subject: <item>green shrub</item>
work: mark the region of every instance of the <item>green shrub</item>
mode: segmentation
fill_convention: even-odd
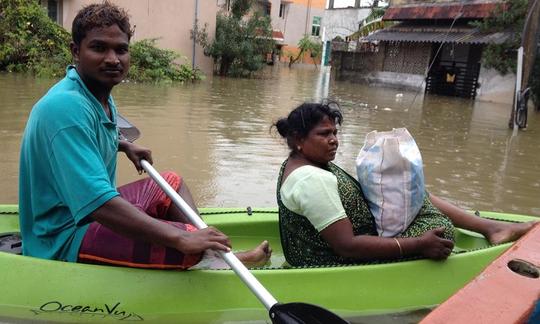
[[[40,6],[38,1],[32,0],[0,0],[0,70],[19,72],[28,72],[41,76],[60,76],[64,74],[66,66],[71,62],[71,55],[69,49],[70,34],[50,19],[47,15],[44,8]]]
[[[183,57],[174,51],[157,48],[156,43],[157,39],[146,39],[134,43],[130,45],[131,61],[131,65],[128,75],[128,79],[135,81],[147,82],[168,81],[194,81],[202,79],[202,74],[198,69],[194,69],[184,64],[178,64],[177,61]]]

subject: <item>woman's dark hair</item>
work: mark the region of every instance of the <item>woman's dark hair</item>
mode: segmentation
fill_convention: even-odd
[[[72,23],[72,40],[76,45],[80,45],[82,41],[90,30],[97,28],[109,27],[116,24],[120,29],[123,32],[128,36],[128,40],[130,40],[133,34],[129,20],[129,16],[125,10],[107,1],[99,4],[93,4],[83,7],[77,14]]]
[[[278,120],[271,126],[275,126],[279,134],[286,139],[289,147],[294,151],[294,140],[305,138],[313,128],[327,116],[337,124],[341,125],[343,118],[339,106],[336,102],[328,102],[326,103],[304,103],[299,106],[289,113],[289,115]]]

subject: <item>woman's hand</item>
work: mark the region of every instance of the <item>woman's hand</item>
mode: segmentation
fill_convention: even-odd
[[[341,256],[365,261],[389,259],[396,259],[400,257],[415,256],[420,256],[437,260],[442,260],[447,258],[450,254],[454,245],[452,241],[443,238],[444,229],[443,227],[428,231],[419,237],[405,238],[399,238],[399,246],[393,238],[385,238],[373,235],[354,235],[351,223],[347,217],[330,225],[325,229],[321,231],[321,235],[326,242],[331,246],[335,253]]]
[[[420,254],[425,257],[432,259],[438,260],[442,260],[446,259],[450,255],[453,248],[455,244],[450,240],[444,239],[442,236],[444,232],[445,228],[439,228],[428,231],[418,238],[419,242],[418,248]]]
[[[125,141],[119,141],[119,151],[123,151],[130,160],[131,160],[140,175],[144,171],[139,160],[144,159],[153,165],[153,162],[151,154],[151,150],[133,143]]]
[[[231,247],[230,241],[228,237],[214,227],[207,227],[207,228],[193,232],[183,232],[178,242],[178,245],[174,248],[186,254],[193,254],[200,253],[208,249],[218,250],[226,252],[229,252]]]

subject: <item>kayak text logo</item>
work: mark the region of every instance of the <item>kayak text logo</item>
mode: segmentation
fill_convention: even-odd
[[[58,301],[49,301],[40,306],[38,309],[34,309],[30,310],[36,315],[47,314],[68,314],[74,316],[112,318],[122,321],[143,321],[143,318],[135,313],[124,310],[120,308],[120,302],[118,302],[112,306],[108,304],[103,304],[103,306],[78,305],[64,304]]]

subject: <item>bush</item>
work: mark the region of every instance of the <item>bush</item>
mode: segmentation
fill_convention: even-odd
[[[28,72],[41,76],[50,76],[54,77],[64,75],[66,67],[71,61],[71,55],[69,50],[70,34],[50,19],[47,15],[44,8],[40,6],[38,1],[32,0],[0,0],[0,70],[19,72]]]
[[[194,69],[184,64],[179,64],[175,62],[183,57],[173,51],[155,47],[157,39],[146,39],[134,43],[130,45],[131,61],[131,65],[128,75],[128,79],[135,81],[147,82],[166,81],[194,81],[202,79],[202,74],[198,69]]]

